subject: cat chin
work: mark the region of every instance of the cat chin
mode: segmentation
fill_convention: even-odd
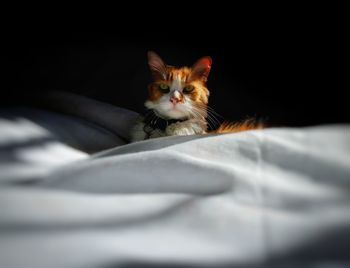
[[[171,108],[165,109],[162,107],[154,107],[153,109],[159,116],[164,118],[165,119],[180,119],[184,118],[188,116],[185,112],[178,109],[175,109]]]
[[[169,110],[167,111],[161,112],[160,114],[166,117],[173,119],[181,119],[185,117],[187,117],[187,116],[184,112],[177,110]],[[159,111],[158,112],[159,114]]]

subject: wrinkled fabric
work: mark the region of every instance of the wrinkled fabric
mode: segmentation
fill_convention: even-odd
[[[0,267],[168,267],[306,267],[349,266],[350,259],[350,125],[338,125],[302,128],[286,128],[258,130],[232,134],[159,138],[115,147],[92,155],[66,144],[62,139],[58,140],[44,129],[28,121],[3,119],[0,123],[0,188]],[[35,137],[36,142],[23,142]],[[77,137],[85,135],[77,130]]]

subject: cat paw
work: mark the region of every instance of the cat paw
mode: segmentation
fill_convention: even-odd
[[[194,130],[191,125],[187,122],[178,122],[173,124],[172,124],[166,128],[166,135],[171,136],[176,136],[191,135],[196,134]]]

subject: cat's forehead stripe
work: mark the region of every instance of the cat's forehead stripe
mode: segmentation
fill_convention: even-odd
[[[183,81],[181,76],[180,74],[176,74],[173,80],[171,87],[172,90],[181,90],[183,85],[181,84],[183,84],[182,81]]]
[[[187,69],[182,68],[180,69],[171,69],[168,73],[167,77],[169,81],[172,81],[176,79],[182,81],[182,82],[186,82],[189,74],[189,70]]]

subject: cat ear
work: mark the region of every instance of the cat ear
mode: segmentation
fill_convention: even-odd
[[[211,69],[212,61],[211,57],[207,56],[200,58],[192,67],[192,71],[190,77],[191,80],[199,79],[204,81],[205,82],[206,82]]]
[[[166,66],[162,59],[154,52],[152,51],[148,51],[147,55],[148,57],[148,63],[154,79],[166,79]]]

